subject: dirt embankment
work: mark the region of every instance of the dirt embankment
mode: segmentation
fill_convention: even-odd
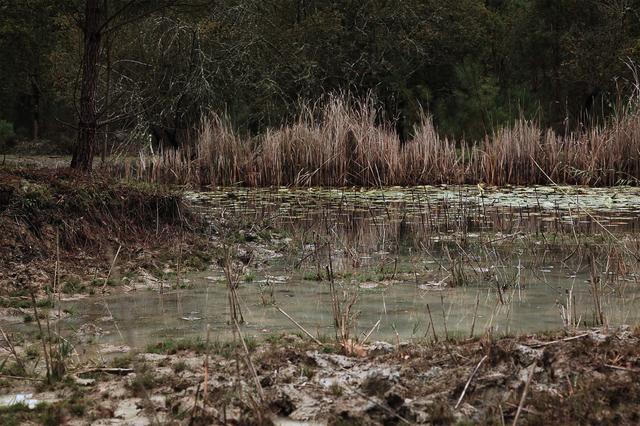
[[[176,246],[177,239],[186,244],[196,244],[199,238],[196,231],[198,223],[190,213],[179,193],[159,186],[126,183],[104,176],[87,177],[64,170],[42,170],[2,168],[0,172],[0,280],[0,294],[9,294],[14,290],[27,287],[40,289],[53,283],[54,277],[73,277],[73,282],[105,277],[118,253],[117,265],[128,264],[129,271],[140,265],[151,267],[159,252]]]
[[[168,341],[151,348],[149,352],[118,359],[110,366],[98,368],[87,366],[68,372],[68,379],[52,387],[28,382],[11,390],[31,393],[34,400],[49,401],[33,410],[22,407],[0,409],[0,420],[5,422],[50,419],[71,424],[239,424],[282,424],[283,419],[329,425],[472,424],[564,425],[570,424],[633,425],[640,423],[640,359],[638,349],[640,341],[637,330],[623,329],[611,334],[598,329],[571,335],[526,336],[493,340],[487,337],[474,341],[399,345],[376,343],[367,346],[358,358],[337,353],[334,345],[317,346],[292,335],[275,337],[259,345],[249,340],[248,348],[255,375],[251,371],[243,346],[231,343],[206,344],[202,341]]]

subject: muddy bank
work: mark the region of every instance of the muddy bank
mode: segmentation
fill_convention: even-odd
[[[518,424],[638,424],[640,405],[638,330],[623,328],[611,333],[593,329],[568,335],[564,333],[493,340],[488,336],[474,341],[392,345],[387,343],[375,343],[359,347],[356,356],[345,356],[334,344],[314,345],[295,335],[276,336],[259,345],[252,341],[247,342],[250,359],[241,345],[216,342],[208,345],[201,340],[169,341],[148,348],[149,352],[129,355],[104,365],[77,365],[62,381],[50,386],[40,382],[2,379],[3,394],[10,395],[19,393],[32,402],[32,410],[25,405],[6,406],[0,410],[2,424],[15,424],[26,421],[75,424],[283,424],[284,419],[305,422],[300,424],[511,424],[518,415]],[[257,375],[251,375],[251,364]]]
[[[38,291],[57,285],[64,286],[72,293],[96,280],[103,282],[109,278],[115,283],[121,276],[140,267],[159,268],[158,261],[172,257],[178,242],[182,244],[181,250],[196,250],[204,243],[199,231],[200,223],[190,212],[180,193],[161,186],[123,183],[106,176],[83,177],[64,170],[4,168],[0,170],[0,292],[5,295],[28,288]]]

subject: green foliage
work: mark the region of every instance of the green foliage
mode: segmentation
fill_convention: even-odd
[[[200,338],[196,338],[194,339],[169,339],[153,344],[147,346],[146,350],[151,353],[166,354],[174,354],[180,351],[192,350],[199,353],[203,353],[207,347],[206,342]]]
[[[0,120],[0,151],[5,154],[8,149],[12,148],[15,143],[15,134],[12,123],[4,120]]]
[[[437,129],[448,135],[476,139],[523,114],[557,127],[583,119],[585,111],[595,118],[611,114],[620,93],[628,93],[634,78],[624,59],[640,62],[640,22],[635,11],[640,10],[640,0],[609,2],[598,0],[420,0],[352,2],[265,0],[261,1],[223,0],[208,4],[195,0],[163,2],[128,2],[109,0],[104,2],[111,14],[126,6],[125,13],[116,15],[103,35],[98,86],[100,118],[121,117],[108,127],[113,140],[118,130],[140,144],[147,141],[147,125],[153,123],[188,130],[198,126],[203,112],[224,110],[238,129],[251,134],[294,118],[302,100],[314,102],[331,92],[347,91],[358,97],[371,93],[381,102],[385,117],[396,121],[396,130],[407,137],[423,110],[433,114]],[[35,136],[38,122],[41,134],[54,141],[68,140],[74,136],[60,121],[74,123],[81,32],[75,22],[82,22],[82,1],[10,0],[0,3],[0,82],[0,120],[0,142],[10,121],[19,137]]]
[[[218,341],[210,342],[207,346],[207,342],[201,338],[196,338],[174,339],[169,339],[153,344],[147,346],[146,350],[150,353],[167,354],[171,355],[183,351],[192,351],[198,353],[204,353],[208,351],[213,354],[217,354],[227,358],[233,356],[236,350],[244,350],[239,342],[227,341],[222,342]],[[249,351],[254,351],[257,346],[257,342],[253,337],[247,336],[244,340]]]

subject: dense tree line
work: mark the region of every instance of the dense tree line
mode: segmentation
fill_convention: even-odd
[[[343,91],[359,97],[372,92],[400,133],[406,136],[422,110],[432,114],[440,133],[474,140],[519,116],[536,117],[541,123],[561,130],[593,118],[605,118],[630,91],[634,80],[634,64],[640,61],[640,0],[255,0],[138,0],[0,0],[0,119],[11,124],[20,139],[76,140],[82,125],[88,84],[95,84],[94,114],[96,130],[93,153],[133,134],[148,134],[150,128],[172,140],[180,140],[197,125],[203,112],[213,110],[226,113],[239,130],[254,133],[292,118],[302,101],[314,102],[330,92]],[[92,24],[98,38],[95,52],[87,51],[87,32]],[[94,68],[87,68],[87,61],[96,63]],[[91,81],[83,80],[89,70]]]

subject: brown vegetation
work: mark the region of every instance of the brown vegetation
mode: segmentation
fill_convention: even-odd
[[[149,348],[152,353],[134,354],[116,360],[110,367],[81,366],[70,372],[70,379],[51,389],[28,381],[14,387],[30,393],[37,399],[47,395],[38,393],[48,389],[59,400],[30,411],[24,405],[0,409],[2,422],[34,420],[51,410],[66,421],[95,422],[121,422],[125,424],[273,424],[272,420],[286,418],[296,421],[317,421],[330,425],[353,424],[503,424],[536,425],[594,424],[637,425],[640,400],[638,345],[638,331],[623,329],[610,334],[598,329],[571,335],[561,334],[494,339],[489,334],[480,339],[403,344],[396,347],[380,342],[366,345],[357,357],[334,353],[336,346],[307,343],[294,335],[276,336],[257,346],[251,341],[245,342],[246,355],[256,367],[252,372],[243,367],[240,343],[209,343],[202,340],[167,341]],[[257,389],[262,389],[264,397],[258,398]]]
[[[354,101],[344,97],[330,97],[324,104],[305,107],[294,123],[251,138],[238,135],[225,118],[215,115],[204,118],[194,145],[179,152],[172,151],[149,157],[143,155],[136,161],[117,166],[122,175],[154,182],[187,183],[201,185],[290,186],[374,186],[397,185],[483,183],[494,185],[517,184],[548,184],[552,180],[557,183],[600,186],[638,183],[640,176],[640,113],[632,107],[605,124],[560,136],[552,130],[543,130],[533,121],[520,119],[510,127],[497,130],[480,142],[453,141],[439,136],[429,115],[423,115],[421,123],[414,128],[412,138],[402,144],[391,122],[385,119],[373,100]]]
[[[180,194],[161,187],[142,184],[125,184],[103,176],[88,177],[62,170],[13,169],[5,168],[0,170],[0,271],[4,291],[43,280],[48,283],[53,272],[57,252],[65,265],[72,270],[82,271],[83,275],[94,274],[99,269],[108,269],[119,246],[125,252],[133,255],[142,249],[167,244],[184,230],[188,232],[194,220],[185,208]]]

